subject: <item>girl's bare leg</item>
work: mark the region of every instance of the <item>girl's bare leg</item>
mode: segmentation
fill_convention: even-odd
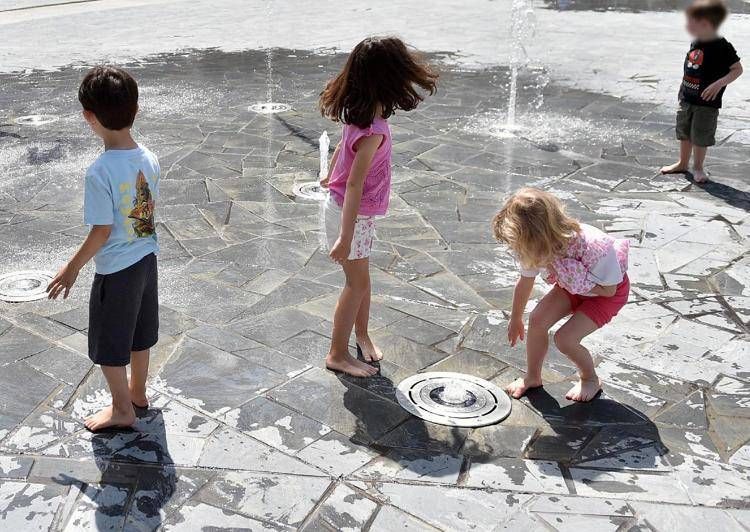
[[[368,271],[368,280],[366,292],[363,298],[356,316],[355,327],[355,334],[357,343],[362,351],[363,356],[366,361],[380,361],[383,357],[382,352],[374,345],[369,335],[368,327],[369,323],[369,317],[371,294],[371,285]]]
[[[371,376],[377,373],[377,368],[358,360],[350,355],[348,348],[349,340],[362,302],[369,289],[369,259],[345,260],[343,267],[346,278],[345,285],[337,303],[334,315],[331,347],[326,358],[326,368],[342,372],[359,377]]]
[[[570,301],[564,290],[555,285],[542,299],[530,314],[526,336],[527,360],[527,372],[525,376],[514,381],[506,387],[506,391],[514,398],[520,398],[531,388],[542,386],[542,365],[548,349],[550,328],[561,319],[570,313],[571,308]]]
[[[582,339],[599,328],[587,315],[577,311],[555,334],[555,343],[559,350],[574,362],[579,371],[579,381],[566,395],[566,399],[583,402],[592,400],[601,389],[601,382],[596,373],[592,356],[588,350],[580,343]]]

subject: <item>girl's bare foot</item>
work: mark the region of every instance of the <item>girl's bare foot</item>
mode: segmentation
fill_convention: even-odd
[[[693,179],[694,182],[699,183],[704,183],[708,181],[708,177],[707,173],[703,170],[700,170],[694,169],[692,173]]]
[[[542,383],[541,379],[533,379],[527,376],[516,379],[506,387],[505,391],[515,399],[519,399],[525,395],[530,390],[541,387]]]
[[[367,361],[379,361],[383,359],[383,355],[379,348],[375,346],[369,336],[357,337],[357,345],[361,352],[363,357]]]
[[[579,379],[579,382],[572,387],[566,395],[566,399],[579,402],[586,402],[590,401],[596,397],[602,389],[602,384],[598,376],[591,379]]]
[[[665,174],[686,173],[688,170],[687,166],[678,162],[671,165],[663,166],[660,170],[660,174]]]
[[[326,368],[333,371],[342,372],[357,377],[367,377],[375,375],[378,371],[378,369],[356,359],[347,353],[344,357],[337,357],[333,356],[329,353],[326,358]]]
[[[92,432],[97,432],[109,428],[127,428],[132,426],[136,422],[135,414],[131,406],[129,410],[114,409],[113,405],[103,409],[97,413],[87,418],[84,422],[85,427]]]

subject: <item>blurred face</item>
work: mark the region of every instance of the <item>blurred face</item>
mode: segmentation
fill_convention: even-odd
[[[704,19],[698,19],[688,16],[686,19],[686,29],[690,36],[696,39],[701,40],[710,38],[714,36],[716,32],[716,30],[708,20]]]

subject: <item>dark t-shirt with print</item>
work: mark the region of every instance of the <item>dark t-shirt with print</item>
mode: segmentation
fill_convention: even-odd
[[[708,107],[720,108],[722,104],[722,98],[725,88],[722,88],[715,99],[711,101],[705,101],[700,94],[712,83],[729,73],[730,67],[740,60],[733,46],[724,37],[704,42],[696,41],[692,43],[689,51],[686,56],[684,66],[684,75],[679,94],[680,101]]]

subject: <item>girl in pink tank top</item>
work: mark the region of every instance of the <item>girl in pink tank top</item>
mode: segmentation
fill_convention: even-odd
[[[431,94],[436,90],[437,74],[417,58],[400,39],[393,37],[370,37],[359,43],[350,54],[342,71],[325,86],[319,102],[322,115],[343,124],[342,138],[334,152],[328,176],[320,181],[330,191],[325,206],[325,228],[329,257],[343,267],[346,281],[334,312],[331,348],[326,358],[326,368],[361,377],[373,376],[379,368],[367,363],[382,360],[382,353],[373,345],[368,332],[370,297],[369,257],[375,234],[375,218],[386,214],[390,197],[391,179],[391,134],[387,120],[397,110],[411,111],[424,99],[418,88]],[[349,353],[348,346],[352,328],[355,329],[359,359]]]

